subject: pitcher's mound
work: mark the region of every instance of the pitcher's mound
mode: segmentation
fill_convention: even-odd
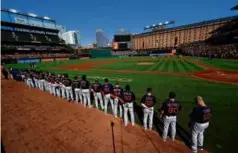
[[[141,62],[137,63],[137,65],[153,65],[155,63],[149,62]]]

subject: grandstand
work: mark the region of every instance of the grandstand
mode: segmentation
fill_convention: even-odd
[[[36,15],[32,13],[22,13],[16,10],[12,9],[1,9],[2,17],[1,24],[1,51],[2,49],[1,56],[2,62],[7,63],[16,63],[20,59],[39,58],[39,60],[47,58],[66,58],[72,55],[72,50],[73,51],[70,47],[66,46],[64,40],[60,39],[58,35],[59,31],[56,27],[56,21],[48,17],[41,17]]]

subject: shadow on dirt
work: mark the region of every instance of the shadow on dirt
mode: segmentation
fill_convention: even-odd
[[[177,132],[176,133],[176,139],[183,141],[189,148],[190,146],[190,133],[186,130],[178,123],[176,125]],[[157,131],[160,135],[161,137],[162,135],[163,127],[163,123],[161,119],[159,118],[159,114],[156,112],[154,112],[153,125],[153,130]],[[141,106],[139,104],[135,103],[134,108],[134,110],[139,119],[140,123],[137,124],[143,125],[143,110]]]
[[[6,153],[5,150],[5,148],[1,139],[1,153]]]

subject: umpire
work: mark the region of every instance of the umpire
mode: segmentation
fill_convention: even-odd
[[[201,96],[197,96],[195,100],[197,105],[193,110],[191,114],[189,115],[190,119],[189,127],[191,128],[192,132],[192,145],[191,147],[194,153],[197,153],[197,148],[198,148],[203,151],[204,132],[206,128],[207,129],[209,125],[209,121],[211,117],[211,111],[210,107],[207,106],[204,101],[202,97]],[[198,140],[198,144],[197,142]]]

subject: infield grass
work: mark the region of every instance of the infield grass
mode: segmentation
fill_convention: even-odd
[[[163,101],[167,96],[170,91],[175,91],[177,95],[177,99],[182,103],[182,110],[179,116],[178,122],[179,122],[185,130],[189,131],[187,124],[189,120],[188,116],[195,104],[193,100],[195,96],[199,95],[203,96],[207,104],[212,107],[212,118],[210,125],[205,134],[205,148],[214,153],[237,153],[238,119],[237,115],[238,109],[238,86],[219,83],[210,82],[203,80],[201,80],[186,76],[155,75],[141,74],[135,74],[112,72],[101,72],[100,69],[109,69],[151,71],[176,72],[191,72],[201,70],[203,69],[192,63],[184,61],[162,60],[155,61],[155,64],[148,66],[137,66],[137,58],[135,61],[123,62],[123,60],[119,63],[114,63],[96,67],[92,70],[83,71],[79,70],[60,70],[56,67],[60,65],[77,64],[95,60],[62,61],[37,64],[37,69],[40,70],[58,73],[68,73],[72,77],[78,75],[87,74],[88,77],[93,77],[97,76],[101,78],[102,83],[104,77],[112,78],[127,78],[133,80],[129,83],[132,89],[135,93],[137,98],[136,102],[139,103],[140,99],[143,95],[147,87],[152,87],[153,93],[157,98],[158,102],[155,107],[156,112]],[[14,65],[8,65],[8,67],[19,68],[29,68],[28,65],[22,64],[16,64]],[[123,87],[128,83],[124,82],[120,82],[121,86]],[[115,83],[115,79],[110,82]],[[104,59],[95,59],[99,61]],[[230,67],[222,67],[226,69]],[[199,59],[200,61],[204,61]]]

